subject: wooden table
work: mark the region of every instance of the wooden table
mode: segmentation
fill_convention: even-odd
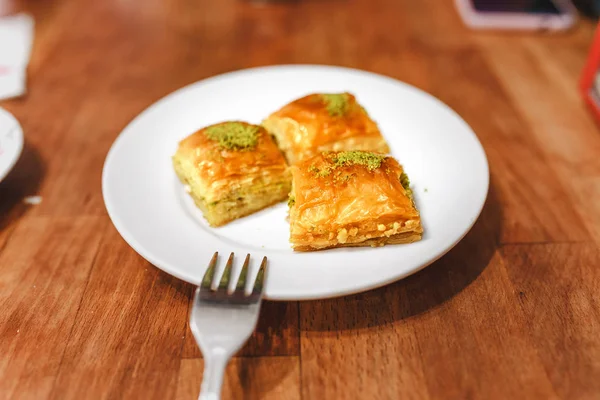
[[[345,65],[392,76],[432,93],[460,113],[476,131],[487,152],[491,167],[491,189],[483,214],[467,237],[444,258],[414,276],[372,292],[331,300],[264,304],[258,330],[227,370],[224,398],[319,399],[553,399],[600,399],[600,133],[575,88],[593,33],[593,24],[585,21],[570,33],[554,35],[473,33],[462,25],[449,1],[429,0],[305,0],[289,4],[261,5],[239,0],[167,0],[38,1],[0,0],[0,15],[25,10],[34,14],[37,25],[26,97],[0,103],[22,122],[26,138],[25,150],[15,170],[0,185],[0,399],[156,398],[161,399],[194,399],[198,394],[203,364],[186,322],[193,287],[163,273],[140,258],[119,236],[107,216],[101,196],[101,171],[106,153],[118,133],[136,115],[159,98],[188,83],[240,68],[281,63],[311,63]],[[26,205],[21,200],[30,194],[43,197],[41,205]]]

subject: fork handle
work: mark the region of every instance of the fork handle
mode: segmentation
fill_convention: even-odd
[[[205,363],[203,376],[199,398],[199,400],[220,400],[221,390],[225,370],[228,362],[228,358],[225,354],[213,353],[204,359]]]

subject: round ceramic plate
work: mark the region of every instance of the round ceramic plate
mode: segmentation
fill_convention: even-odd
[[[220,268],[231,251],[236,253],[235,269],[239,269],[245,255],[250,252],[254,274],[262,256],[268,256],[269,266],[266,293],[267,298],[280,300],[324,298],[359,292],[380,286],[405,277],[430,264],[451,249],[470,229],[480,213],[487,195],[489,176],[486,156],[475,134],[457,114],[435,98],[411,86],[387,77],[351,69],[321,66],[275,66],[238,71],[218,76],[192,84],[169,95],[148,108],[126,127],[114,143],[106,159],[103,174],[103,195],[110,217],[123,238],[144,258],[166,272],[191,283],[199,282],[214,251],[221,253]],[[210,228],[179,183],[170,162],[179,141],[203,126],[226,120],[245,120],[255,124],[288,102],[312,92],[336,92],[351,91],[377,123],[392,149],[392,154],[404,167],[411,180],[424,228],[423,240],[415,243],[374,248],[366,247],[334,249],[316,252],[296,253],[291,250],[288,240],[287,205],[282,203],[219,228]]]
[[[0,107],[0,181],[2,181],[14,166],[18,159],[22,151],[23,145],[23,133],[21,127],[15,118],[7,111]]]

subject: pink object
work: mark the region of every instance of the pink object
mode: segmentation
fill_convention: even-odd
[[[577,15],[576,10],[569,0],[551,0],[551,2],[560,12],[555,14],[551,13],[524,11],[531,8],[536,4],[534,0],[517,2],[518,5],[522,3],[523,11],[518,11],[514,10],[514,6],[515,2],[508,2],[505,0],[482,0],[477,4],[484,5],[485,12],[475,6],[473,0],[454,0],[458,13],[466,25],[475,29],[502,30],[543,30],[556,31],[568,29],[574,24]]]

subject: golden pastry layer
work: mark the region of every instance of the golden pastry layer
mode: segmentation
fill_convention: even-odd
[[[303,159],[311,157],[323,151],[360,150],[374,151],[381,153],[389,153],[389,148],[377,125],[369,116],[364,108],[357,102],[355,97],[349,93],[338,93],[336,94],[311,94],[290,103],[271,115],[263,121],[263,125],[275,138],[279,146],[284,153],[288,162],[293,164]]]
[[[408,179],[401,165],[394,159],[381,154],[361,151],[345,151],[343,152],[326,152],[302,161],[291,167],[292,173],[292,188],[289,201],[290,239],[293,249],[299,251],[309,251],[336,247],[357,246],[382,246],[386,244],[407,243],[420,240],[423,232],[419,214],[413,201]]]
[[[213,125],[199,130],[181,141],[173,159],[173,164],[178,177],[187,187],[188,191],[211,226],[221,226],[235,219],[247,215],[283,200],[287,197],[291,184],[289,171],[284,158],[271,137],[263,127],[238,121],[232,121]]]

